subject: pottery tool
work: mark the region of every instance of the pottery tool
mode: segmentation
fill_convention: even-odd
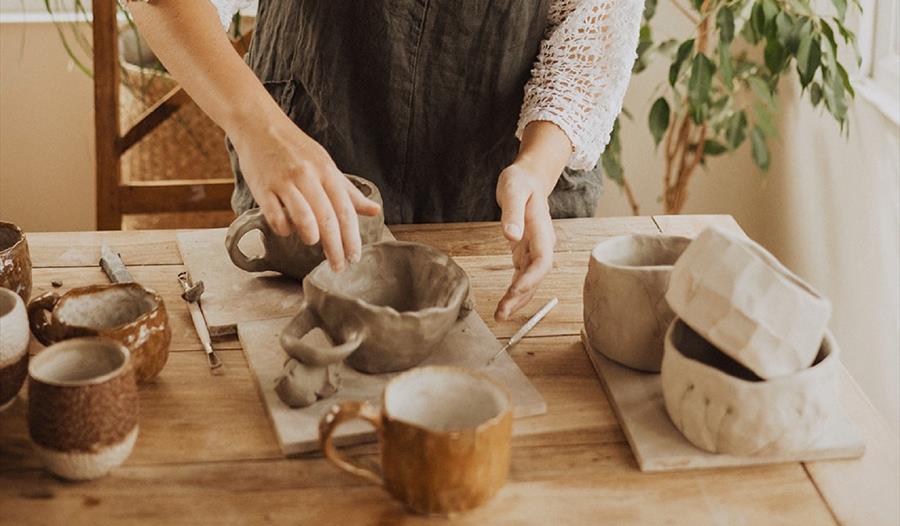
[[[526,322],[490,360],[484,366],[489,366],[502,354],[506,352],[520,341],[559,303],[558,298],[554,297]]]
[[[204,290],[204,285],[202,281],[194,283],[188,272],[182,272],[178,274],[178,279],[183,291],[182,297],[188,304],[192,320],[201,343],[206,353],[210,370],[215,373],[219,372],[223,364],[222,363],[212,347],[210,334],[204,317],[198,302]]]
[[[103,243],[101,250],[101,258],[99,264],[102,269],[112,283],[123,283],[134,282],[133,278],[127,269],[119,254],[111,249],[106,243]]]

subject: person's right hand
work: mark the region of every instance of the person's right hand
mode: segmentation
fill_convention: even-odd
[[[305,244],[312,245],[319,241],[332,269],[338,272],[345,268],[347,261],[359,261],[361,245],[357,213],[371,217],[379,212],[380,206],[363,195],[338,169],[328,153],[322,146],[296,126],[287,116],[280,112],[267,118],[257,118],[256,122],[229,134],[239,157],[241,170],[253,197],[260,207],[268,223],[278,235],[287,236],[294,230]]]

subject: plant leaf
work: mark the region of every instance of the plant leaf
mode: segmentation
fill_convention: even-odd
[[[649,115],[648,124],[656,145],[658,146],[669,125],[670,115],[670,106],[664,97],[659,97],[652,106]]]
[[[704,156],[715,156],[720,155],[728,151],[728,148],[723,144],[717,141],[713,140],[706,140],[704,143],[704,147],[703,152]]]
[[[809,35],[801,41],[796,58],[797,68],[801,84],[804,88],[811,82],[821,62],[821,46],[818,36]]]
[[[734,21],[734,15],[732,11],[729,7],[726,6],[719,9],[716,18],[716,24],[720,34],[720,42],[730,43],[733,39],[735,26]]]
[[[698,53],[694,58],[692,64],[690,78],[688,84],[688,97],[694,122],[699,124],[705,120],[708,114],[708,102],[710,98],[710,90],[712,77],[716,70],[715,66],[706,55],[702,53]]]
[[[753,105],[756,121],[756,128],[758,128],[765,133],[766,136],[771,137],[778,137],[778,132],[772,121],[772,115],[768,107],[759,103]]]
[[[726,131],[726,139],[731,149],[736,149],[742,144],[746,137],[746,131],[748,123],[747,117],[745,111],[740,111],[729,118]]]
[[[733,82],[734,72],[734,68],[732,60],[730,46],[723,41],[720,41],[718,46],[719,70],[724,84],[729,91],[733,91],[734,87]]]
[[[771,92],[767,83],[762,78],[752,75],[747,78],[747,82],[751,90],[758,99],[765,104],[773,108],[776,108],[777,104]]]
[[[767,41],[764,52],[764,56],[766,65],[773,75],[779,74],[784,68],[786,60],[786,53],[784,49],[776,38],[769,38]]]
[[[645,2],[643,14],[643,18],[649,22],[654,16],[656,11],[657,0],[645,0]]]
[[[757,166],[763,170],[768,170],[770,163],[770,157],[768,148],[765,137],[760,128],[755,126],[751,133],[752,155],[754,161]]]
[[[821,101],[823,95],[823,91],[821,85],[817,82],[813,81],[811,85],[810,90],[810,101],[814,107],[818,106]]]
[[[605,175],[611,180],[621,187],[624,183],[624,170],[621,161],[621,149],[619,119],[617,119],[614,123],[610,136],[610,140],[601,157],[601,161]]]
[[[835,7],[837,11],[839,19],[844,19],[846,14],[847,4],[846,0],[830,0]]]
[[[674,87],[680,74],[682,65],[690,55],[694,44],[694,39],[689,39],[681,44],[678,48],[675,59],[670,67],[669,74],[669,84]]]

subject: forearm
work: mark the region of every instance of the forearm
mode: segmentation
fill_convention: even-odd
[[[550,195],[572,152],[572,144],[565,132],[556,125],[548,121],[532,121],[525,128],[522,135],[519,151],[514,163],[525,168],[537,178],[544,195]]]
[[[269,115],[278,116],[281,111],[251,70],[234,50],[220,24],[215,10],[208,0],[163,0],[152,4],[133,2],[129,4],[129,10],[138,28],[164,66],[192,98],[211,118],[231,135],[256,122],[265,122]]]

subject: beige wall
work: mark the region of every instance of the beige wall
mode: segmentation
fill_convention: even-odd
[[[832,327],[842,345],[845,363],[892,425],[898,428],[898,391],[900,384],[900,317],[898,281],[900,266],[900,205],[900,152],[897,129],[864,100],[853,105],[849,143],[839,136],[832,121],[793,101],[795,95],[787,92],[783,101],[783,147],[775,147],[772,171],[764,175],[756,171],[745,148],[726,159],[714,161],[692,181],[687,213],[733,213],[744,229],[830,297],[835,305]],[[0,217],[18,222],[29,231],[91,229],[94,225],[91,94],[89,80],[71,68],[52,28],[46,24],[3,24],[0,28]],[[666,64],[655,64],[650,71],[634,79],[625,104],[634,113],[636,122],[623,122],[623,146],[627,174],[647,214],[660,212],[661,164],[644,123],[655,86],[664,79]],[[628,215],[627,203],[612,184],[601,201],[601,215]],[[664,3],[662,17],[674,21],[667,29],[671,32],[686,31]]]

